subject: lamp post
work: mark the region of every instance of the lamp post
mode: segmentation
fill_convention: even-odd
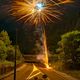
[[[15,32],[16,32],[15,46],[15,51],[14,62],[14,80],[16,80],[16,60],[17,48],[17,27]]]

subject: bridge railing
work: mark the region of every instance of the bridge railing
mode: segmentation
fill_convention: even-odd
[[[23,55],[24,59],[24,62],[31,63],[39,63],[41,61],[37,60],[37,55]]]

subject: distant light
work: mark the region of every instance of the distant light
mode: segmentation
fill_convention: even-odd
[[[39,12],[40,11],[44,8],[44,3],[40,2],[36,4],[36,8]]]
[[[37,3],[36,6],[38,9],[42,9],[43,8],[43,4],[41,3]]]

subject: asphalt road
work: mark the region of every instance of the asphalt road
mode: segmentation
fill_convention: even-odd
[[[57,71],[56,71],[53,69],[40,68],[39,69],[50,78],[48,79],[51,80],[78,80],[64,73]]]
[[[26,79],[31,72],[32,70],[33,69],[31,64],[24,64],[23,66],[18,69],[20,70],[17,70],[16,77],[17,75],[16,80],[26,80]],[[0,80],[14,80],[14,75],[12,74],[8,76]]]
[[[42,73],[47,75],[49,79],[50,80],[78,80],[72,77],[67,75],[67,74],[59,72],[60,71],[55,71],[54,69],[50,68],[51,69],[44,68],[37,66]],[[33,65],[31,64],[24,64],[21,68],[20,67],[18,71],[17,69],[17,75],[15,76],[17,76],[16,80],[27,80],[27,78],[33,70]],[[10,75],[5,78],[0,80],[14,80],[13,76],[14,78],[13,74]],[[29,79],[32,80],[34,79]],[[34,71],[34,73],[35,73],[35,72]],[[34,74],[33,73],[33,75],[34,75]]]

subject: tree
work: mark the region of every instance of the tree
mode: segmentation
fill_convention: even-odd
[[[14,61],[15,55],[15,48],[16,44],[15,46],[12,45],[9,37],[7,32],[3,30],[2,32],[1,30],[0,37],[0,60],[3,60]],[[22,57],[19,47],[18,45],[16,50],[17,50],[16,56],[16,60],[20,60]]]
[[[11,41],[10,40],[7,32],[3,30],[2,32],[1,30],[0,37],[0,60],[6,60],[7,56],[7,45],[8,47],[11,43]]]
[[[7,55],[6,50],[7,52],[7,49],[3,41],[1,39],[0,42],[0,60],[6,60]]]
[[[79,68],[80,64],[80,31],[74,31],[66,33],[61,36],[61,41],[58,42],[59,48],[56,50],[59,52],[64,53],[65,64],[70,64],[71,66],[71,67],[75,68]]]
[[[18,45],[15,46],[17,46],[16,53],[17,51],[16,56],[17,61],[18,60],[21,60],[22,59],[22,55]]]
[[[1,31],[0,36],[0,40],[2,40],[5,44],[7,46],[11,44],[10,38],[9,37],[7,31],[3,31],[5,30]]]
[[[15,50],[13,46],[11,45],[7,47],[7,60],[10,61],[14,61],[15,55]]]

